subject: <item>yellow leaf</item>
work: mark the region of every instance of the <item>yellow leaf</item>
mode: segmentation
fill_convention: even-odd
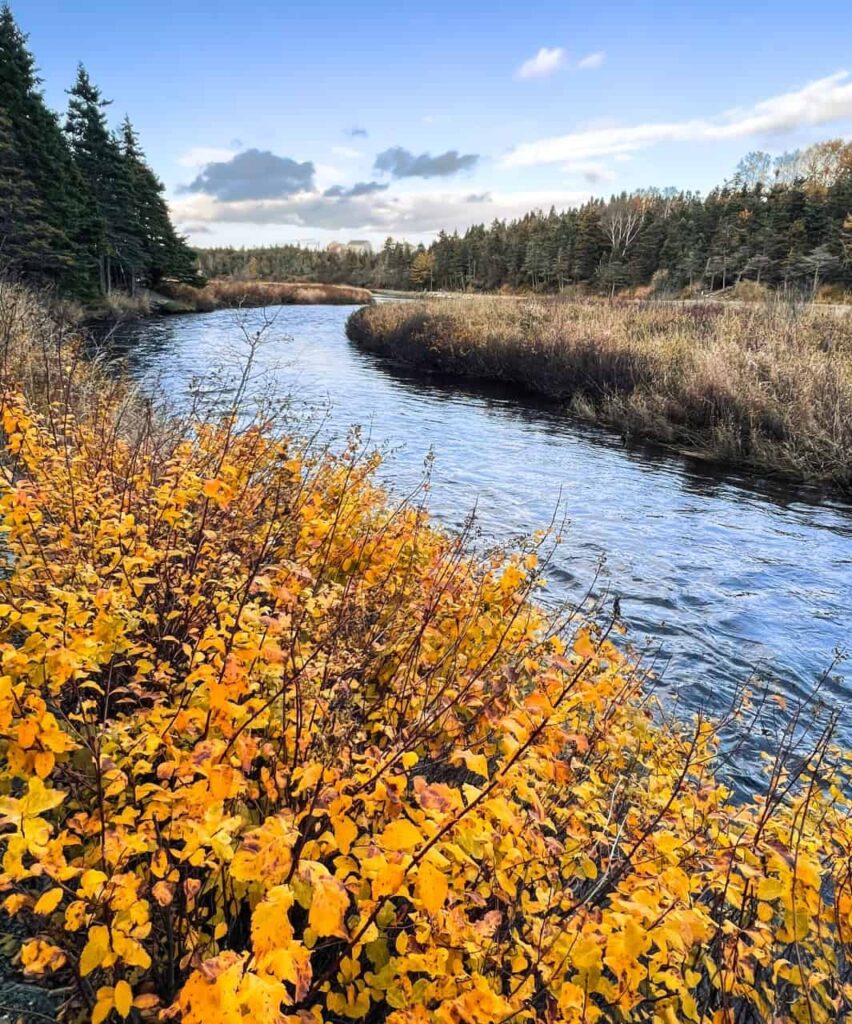
[[[312,976],[312,970],[309,950],[299,942],[289,941],[259,958],[258,966],[265,973],[271,974],[280,981],[290,982],[295,988],[296,1001],[303,999],[309,989]]]
[[[106,926],[98,925],[90,928],[88,941],[81,954],[79,965],[80,976],[86,976],[98,967],[106,957],[109,952],[109,936]]]
[[[156,1007],[160,1002],[159,997],[152,993],[144,993],[135,997],[133,1001],[133,1006],[138,1009],[144,1011]]]
[[[400,818],[388,825],[384,830],[381,837],[381,844],[384,849],[391,851],[400,851],[412,849],[422,841],[423,836],[416,826],[406,819]]]
[[[599,966],[601,961],[601,948],[592,936],[587,936],[576,943],[571,952],[571,960],[576,967],[581,970],[590,970]]]
[[[575,653],[584,659],[594,658],[595,654],[595,649],[586,630],[581,630],[578,634],[573,646]]]
[[[488,765],[486,757],[481,754],[476,754],[468,750],[463,751],[457,751],[451,759],[455,762],[462,761],[469,771],[488,779]]]
[[[252,914],[251,927],[252,942],[255,953],[259,955],[275,948],[292,937],[293,931],[287,914],[294,902],[293,892],[287,884],[272,887],[257,906]]]
[[[40,751],[35,754],[34,765],[36,773],[40,778],[44,779],[52,772],[55,762],[55,758],[54,754],[48,751]]]
[[[63,891],[60,887],[56,887],[45,892],[38,900],[35,905],[34,910],[36,914],[46,915],[52,913],[61,902]]]
[[[156,850],[151,862],[151,873],[161,879],[166,873],[168,869],[168,858],[165,850],[161,847]]]
[[[114,1004],[117,1011],[124,1019],[129,1015],[133,1002],[133,994],[130,986],[126,981],[122,980],[117,982],[114,993]]]
[[[91,1024],[101,1024],[109,1015],[113,1006],[113,992],[112,988],[104,987],[98,990],[98,998],[91,1017]]]
[[[80,876],[80,888],[86,897],[93,899],[99,896],[103,886],[109,880],[106,874],[96,869],[89,869]]]
[[[772,877],[762,879],[758,884],[757,893],[759,899],[769,901],[776,899],[783,894],[784,889],[779,879]]]
[[[448,884],[446,876],[443,872],[431,865],[427,860],[421,864],[418,874],[416,884],[416,895],[426,910],[432,914],[436,913],[443,905],[448,893]]]
[[[332,935],[347,938],[347,933],[344,923],[345,914],[349,906],[349,894],[341,882],[332,876],[318,876],[313,879],[313,888],[309,916],[309,925],[321,937]]]
[[[332,824],[336,843],[339,850],[345,855],[349,853],[352,843],[357,836],[358,830],[354,822],[347,816],[340,816],[332,820]]]
[[[19,912],[21,908],[29,903],[29,898],[23,894],[18,893],[14,893],[5,898],[2,905],[7,914],[13,916]]]

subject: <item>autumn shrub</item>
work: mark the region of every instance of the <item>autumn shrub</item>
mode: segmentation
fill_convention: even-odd
[[[852,317],[793,307],[782,302],[745,308],[713,304],[650,303],[537,300],[496,302],[482,297],[378,305],[355,312],[348,321],[348,335],[363,348],[424,369],[514,383],[565,403],[568,411],[621,430],[625,434],[647,437],[713,459],[849,491],[852,487]]]
[[[611,642],[616,623],[553,622],[530,600],[539,574],[535,543],[506,559],[476,560],[461,539],[434,529],[420,503],[394,503],[371,483],[375,462],[354,445],[335,458],[278,431],[263,417],[157,421],[123,384],[90,386],[97,369],[71,357],[66,342],[31,339],[42,378],[34,391],[14,360],[4,362],[0,406],[4,451],[0,516],[9,565],[0,586],[0,900],[23,939],[17,961],[25,975],[62,988],[68,1020],[172,1020],[187,1024],[386,1022],[390,1024],[506,1024],[510,1021],[733,1024],[848,1021],[852,992],[846,960],[852,928],[847,760],[830,747],[830,721],[807,757],[788,758],[801,717],[792,712],[759,798],[737,803],[716,773],[716,723],[671,720],[647,694],[642,672]],[[26,344],[26,322],[8,343]]]
[[[731,297],[735,300],[743,302],[762,303],[773,301],[775,297],[773,291],[765,285],[753,280],[744,279],[737,282],[734,286],[731,292]]]

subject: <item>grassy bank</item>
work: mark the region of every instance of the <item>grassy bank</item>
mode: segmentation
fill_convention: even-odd
[[[87,307],[69,300],[61,303],[63,315],[78,322],[90,323],[132,320],[151,316],[207,312],[223,309],[297,304],[362,305],[372,303],[372,294],[369,290],[352,286],[309,283],[246,282],[215,280],[200,288],[176,282],[163,282],[157,291],[142,289],[134,296],[118,291],[101,297],[95,305]]]
[[[852,318],[830,316],[809,308],[794,310],[782,305],[732,309],[720,306],[625,305],[582,302],[456,298],[415,303],[383,304],[356,312],[348,322],[349,337],[365,348],[419,368],[507,382],[564,402],[572,414],[721,461],[846,490],[852,489]]]
[[[743,727],[777,728],[777,752],[759,799],[735,804],[714,768],[718,722],[670,720],[647,693],[643,673],[610,642],[614,623],[548,621],[531,601],[541,569],[534,547],[484,564],[469,553],[464,539],[435,530],[421,506],[391,504],[371,480],[376,462],[353,447],[335,458],[275,429],[267,415],[158,419],[123,380],[103,376],[28,295],[0,288],[1,514],[6,566],[0,585],[0,912],[18,970],[65,1003],[67,1020],[201,1023],[363,1021],[369,1024],[596,1024],[775,1024],[782,1020],[837,1024],[852,1008],[847,958],[852,942],[852,820],[827,721],[811,710],[783,721],[773,702],[740,705]],[[803,725],[811,727],[809,754],[796,747]]]
[[[233,307],[252,307],[297,304],[361,305],[372,302],[372,293],[367,289],[346,285],[298,282],[294,283],[257,281],[212,280],[201,289],[175,283],[161,286],[163,294],[173,302],[184,305],[193,311],[204,312]]]

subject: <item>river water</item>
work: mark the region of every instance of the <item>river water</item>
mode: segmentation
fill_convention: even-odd
[[[380,476],[395,493],[407,493],[422,480],[426,456],[433,453],[429,507],[441,524],[461,528],[474,506],[483,542],[505,543],[548,525],[556,514],[567,519],[541,598],[544,603],[581,602],[587,593],[618,595],[631,640],[660,669],[663,697],[687,708],[720,713],[749,678],[782,695],[789,708],[817,690],[828,704],[840,706],[839,738],[852,748],[852,714],[845,709],[852,682],[849,661],[827,671],[852,634],[852,506],[792,491],[790,487],[722,472],[653,447],[626,447],[617,434],[579,424],[561,415],[558,408],[498,387],[467,385],[413,374],[360,351],[346,339],[344,328],[351,307],[293,306],[265,310],[231,311],[145,320],[120,326],[110,338],[110,350],[126,356],[131,374],[148,390],[180,402],[194,381],[209,390],[214,368],[234,364],[248,334],[264,329],[253,387],[274,388],[322,439],[343,443],[351,426],[361,424],[371,444],[390,448]],[[759,727],[765,738],[784,724],[780,700]],[[737,776],[751,772],[751,757],[739,757]],[[751,747],[772,745],[751,736]]]

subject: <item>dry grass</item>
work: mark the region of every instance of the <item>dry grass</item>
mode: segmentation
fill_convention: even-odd
[[[201,289],[171,282],[160,289],[168,298],[201,312],[225,308],[301,304],[361,305],[372,302],[372,295],[369,290],[352,286],[316,283],[294,283],[255,281],[212,280]]]
[[[118,321],[139,319],[150,315],[157,309],[157,297],[147,290],[143,290],[133,296],[120,291],[114,291],[107,295],[101,297],[96,307],[90,311],[90,319],[114,320]]]
[[[348,336],[365,348],[425,369],[513,383],[549,397],[566,401],[571,411],[583,417],[722,461],[847,490],[852,489],[852,319],[783,305],[744,307],[617,304],[557,301],[496,301],[484,297],[374,306],[353,314],[348,323]]]

